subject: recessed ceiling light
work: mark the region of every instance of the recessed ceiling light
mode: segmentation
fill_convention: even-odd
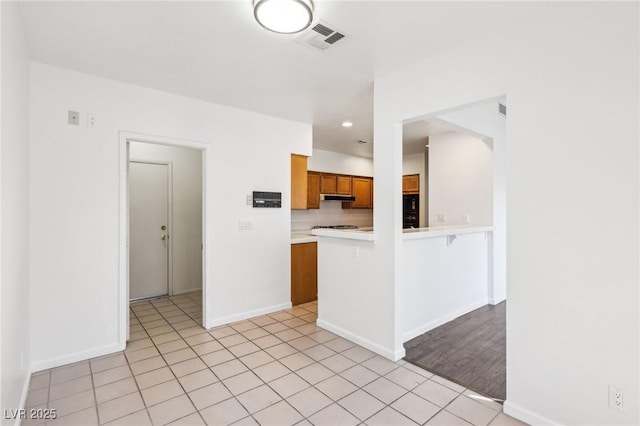
[[[291,34],[300,32],[309,27],[313,19],[313,5],[311,0],[254,0],[254,17],[259,24],[270,31],[283,34]]]
[[[349,121],[344,121],[342,124],[343,127],[348,128],[353,126],[353,123]]]

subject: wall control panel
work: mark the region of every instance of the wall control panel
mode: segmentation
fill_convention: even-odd
[[[281,208],[281,192],[267,192],[253,191],[253,208]]]

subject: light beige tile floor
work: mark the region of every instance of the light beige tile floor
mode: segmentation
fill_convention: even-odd
[[[32,376],[26,408],[55,408],[59,417],[46,423],[53,425],[208,425],[346,425],[391,426],[424,424],[433,425],[523,425],[518,421],[503,414],[501,405],[404,361],[393,362],[316,326],[317,303],[313,302],[275,313],[207,330],[200,326],[202,309],[200,292],[132,303],[130,340],[125,351],[37,373]],[[44,421],[26,420],[23,425],[44,424]]]

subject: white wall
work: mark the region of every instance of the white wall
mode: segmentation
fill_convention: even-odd
[[[355,225],[361,227],[373,227],[373,209],[342,209],[342,203],[335,201],[320,201],[320,209],[298,210],[292,210],[291,215],[292,222],[291,227],[295,230],[307,230],[316,225],[334,225],[338,224]],[[359,176],[373,176],[373,159],[314,149],[311,157],[308,158],[307,170]]]
[[[508,293],[507,326],[507,412],[533,424],[639,424],[639,256],[638,72],[638,3],[531,3],[518,5],[535,17],[530,24],[504,27],[375,81],[375,132],[374,153],[377,207],[373,214],[376,230],[395,224],[398,207],[389,206],[399,196],[401,160],[396,153],[401,137],[397,123],[408,118],[442,111],[507,94],[508,106],[506,163],[507,201]],[[388,271],[400,269],[372,262],[362,266],[376,278],[369,285],[381,293],[394,285]],[[626,412],[618,412],[608,407],[609,384],[627,389]],[[394,241],[384,235],[375,243],[375,250],[389,250],[401,256]],[[380,307],[386,316],[391,308],[399,315],[400,303],[390,307],[385,303]],[[595,226],[604,217],[617,218],[603,226]],[[375,337],[382,342],[389,338],[384,330]]]
[[[202,192],[202,150],[183,148],[136,142],[131,142],[130,147],[130,161],[141,160],[150,160],[172,162],[172,223],[170,227],[170,239],[172,246],[172,269],[173,295],[202,289]]]
[[[429,223],[433,226],[444,226],[469,224],[478,226],[493,225],[493,182],[492,175],[493,163],[491,146],[486,142],[475,137],[455,132],[447,132],[430,136],[429,169],[429,179],[430,183],[429,194]],[[438,221],[438,215],[445,214],[445,221]],[[464,215],[469,215],[470,222],[465,222]]]
[[[404,241],[402,270],[404,275],[400,293],[402,336],[404,342],[482,306],[486,305],[488,300],[488,238],[485,232],[457,235],[452,241],[446,236],[434,238],[410,239]]]
[[[340,174],[354,175],[359,176],[373,176],[373,161],[371,158],[361,157],[323,150],[313,149],[312,156],[308,158],[308,170]]]
[[[121,349],[121,329],[119,325],[119,259],[120,169],[121,147],[118,133],[122,131],[202,142],[205,148],[206,234],[205,246],[207,274],[205,278],[206,306],[210,326],[290,305],[290,153],[311,155],[311,126],[121,83],[33,62],[31,69],[31,191],[32,333],[34,370],[41,369]],[[246,204],[246,196],[254,190],[282,192],[282,209],[254,209]],[[66,123],[67,110],[80,111],[81,126],[71,126]],[[252,220],[252,231],[238,231],[239,220]],[[96,126],[88,127],[85,121],[88,111],[97,115]],[[256,280],[256,271],[260,271],[261,279]]]
[[[427,190],[426,192],[427,184],[427,179],[425,157],[425,153],[419,153],[417,154],[403,155],[403,162],[402,171],[403,175],[419,174],[420,187],[419,196],[419,227],[426,227],[427,207]]]
[[[17,409],[23,407],[30,376],[29,275],[29,144],[29,92],[27,50],[20,16],[15,2],[1,2],[1,143],[0,147],[1,163],[1,221],[0,225],[1,245],[1,364],[0,368],[1,384],[1,409]],[[3,417],[2,424],[13,424],[15,421]]]

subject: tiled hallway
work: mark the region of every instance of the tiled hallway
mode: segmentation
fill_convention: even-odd
[[[364,424],[397,426],[421,424],[450,425],[517,425],[521,423],[501,413],[502,405],[483,399],[464,388],[403,361],[392,362],[316,326],[317,306],[314,302],[283,311],[207,330],[198,325],[201,320],[201,294],[190,294],[133,303],[131,307],[131,338],[126,351],[36,373],[32,377],[27,407],[57,409],[57,419],[49,421],[49,425],[183,425],[330,425],[335,426]],[[34,420],[24,420],[22,425],[45,424]]]

